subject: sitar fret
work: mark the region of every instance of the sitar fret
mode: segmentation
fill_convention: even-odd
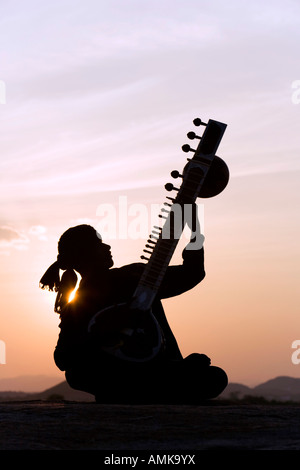
[[[146,286],[153,289],[158,288],[164,275],[179,239],[180,238],[167,239],[163,239],[163,232],[159,238],[150,257],[143,273],[140,280],[139,284]]]

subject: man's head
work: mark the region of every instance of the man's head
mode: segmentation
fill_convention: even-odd
[[[108,269],[113,266],[113,262],[110,250],[110,246],[102,242],[101,236],[92,226],[83,224],[68,229],[60,238],[58,245],[58,258],[57,258],[60,269],[73,269],[77,271],[82,275],[88,272],[101,269]]]
[[[52,291],[56,291],[57,295],[54,309],[57,313],[61,313],[67,303],[68,303],[70,294],[74,290],[77,283],[77,279],[76,270],[82,277],[92,275],[97,272],[107,270],[113,266],[113,262],[109,245],[103,243],[101,237],[95,229],[88,225],[78,225],[67,230],[61,237],[58,243],[58,252],[57,261],[52,264],[43,275],[40,281],[40,288]],[[60,269],[64,271],[60,280]]]

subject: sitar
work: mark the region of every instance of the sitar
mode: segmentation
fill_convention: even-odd
[[[178,188],[171,183],[167,183],[164,188],[168,191],[174,191],[174,196],[167,196],[167,200],[158,217],[163,221],[163,226],[154,226],[153,230],[148,239],[141,258],[146,261],[143,271],[133,295],[128,302],[119,303],[105,308],[97,312],[92,318],[87,328],[92,340],[96,341],[102,351],[119,359],[136,362],[144,362],[155,359],[164,348],[164,336],[159,324],[152,311],[152,307],[165,275],[168,266],[184,229],[186,221],[182,215],[186,206],[194,204],[197,198],[207,198],[216,196],[225,189],[229,180],[229,171],[225,162],[216,153],[227,126],[223,123],[215,120],[209,120],[205,123],[197,117],[193,122],[196,127],[204,126],[204,130],[201,136],[191,130],[186,136],[197,143],[194,149],[188,144],[184,144],[181,149],[191,155],[181,173],[175,170],[170,173],[172,177],[182,181]]]

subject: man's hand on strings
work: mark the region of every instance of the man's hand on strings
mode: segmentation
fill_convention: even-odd
[[[192,203],[186,219],[187,224],[189,227],[191,231],[191,235],[190,242],[187,246],[186,249],[191,250],[200,250],[203,246],[204,241],[205,239],[203,234],[201,234],[201,229],[198,214],[198,208],[196,204],[197,203]]]

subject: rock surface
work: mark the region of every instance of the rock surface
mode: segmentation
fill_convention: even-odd
[[[116,456],[118,451],[165,451],[182,454],[200,451],[233,450],[300,450],[300,404],[238,404],[217,400],[208,404],[195,406],[175,405],[153,405],[149,406],[137,405],[103,405],[90,402],[83,403],[62,401],[53,402],[41,401],[8,402],[0,404],[0,450],[97,450],[114,451]]]

